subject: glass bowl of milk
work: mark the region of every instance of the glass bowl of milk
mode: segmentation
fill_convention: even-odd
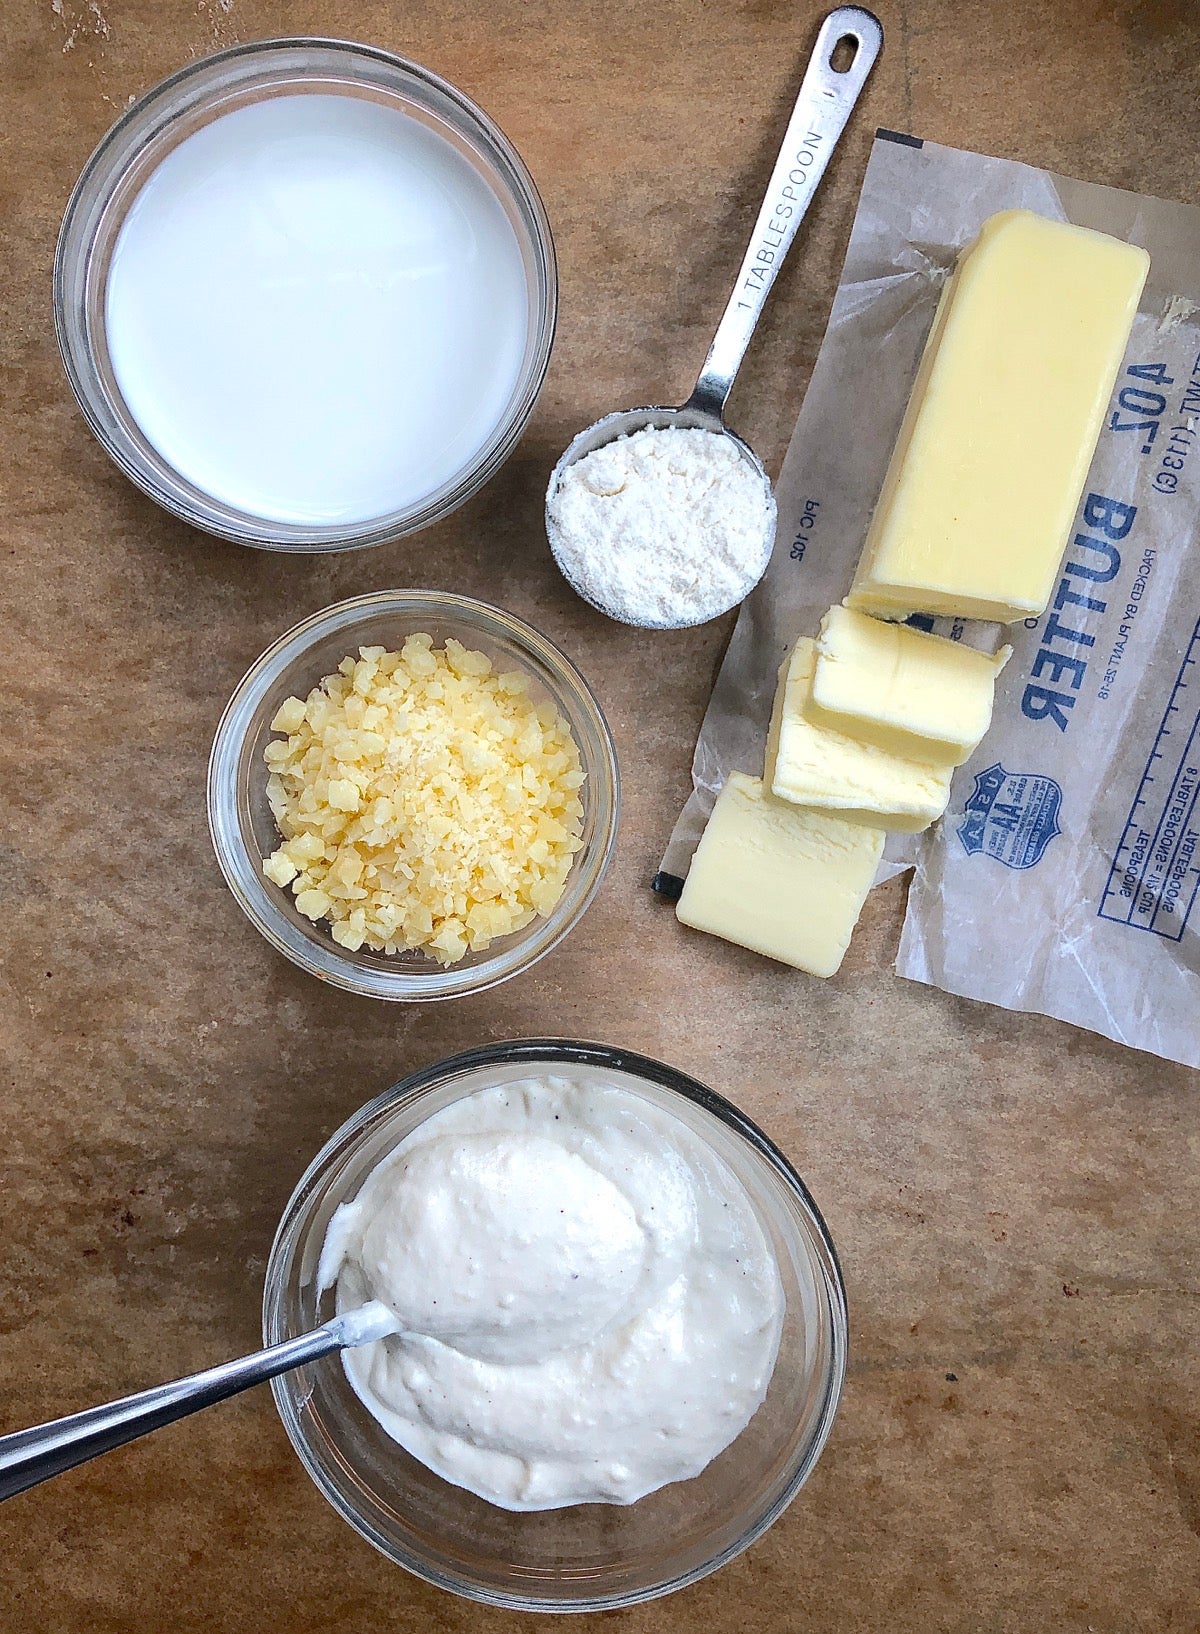
[[[778,1519],[811,1474],[831,1431],[846,1371],[847,1323],[844,1283],[828,1228],[798,1174],[777,1147],[730,1102],[671,1067],[628,1051],[568,1039],[492,1043],[417,1071],[355,1114],[334,1134],[303,1175],[284,1213],[267,1266],[264,1300],[264,1340],[272,1344],[308,1330],[334,1313],[321,1261],[331,1221],[400,1145],[438,1116],[452,1113],[459,1140],[469,1109],[511,1086],[511,1101],[567,1085],[566,1106],[594,1094],[599,1118],[606,1101],[644,1103],[646,1125],[659,1131],[658,1155],[667,1166],[700,1144],[751,1208],[777,1266],[782,1296],[778,1351],[762,1403],[732,1441],[699,1472],[628,1502],[608,1501],[519,1510],[501,1506],[435,1473],[385,1432],[352,1385],[337,1355],[273,1381],[276,1404],[298,1455],[321,1492],[349,1524],[390,1559],[430,1582],[475,1600],[520,1610],[590,1612],[635,1604],[689,1585],[735,1557]],[[476,1419],[445,1397],[459,1436],[470,1437]],[[687,1319],[666,1343],[689,1352]],[[487,1411],[494,1437],[503,1414],[497,1397]],[[615,1132],[625,1136],[636,1117],[625,1115]],[[451,1297],[470,1282],[468,1264]],[[734,1368],[735,1334],[729,1333],[730,1368]],[[547,1399],[545,1424],[557,1422]]]
[[[550,226],[531,177],[511,144],[480,109],[437,75],[384,51],[337,40],[285,39],[239,46],[189,65],[148,93],[119,119],[90,158],[66,207],[54,268],[54,318],[68,378],[90,427],[124,473],[167,510],[209,533],[262,549],[337,551],[398,539],[444,516],[479,490],[511,453],[528,419],[547,368],[555,324],[557,280]]]
[[[504,610],[448,592],[404,589],[367,594],[322,609],[283,634],[257,659],[232,694],[215,732],[207,782],[208,825],[219,864],[237,903],[266,940],[299,967],[331,985],[369,997],[393,1001],[430,1001],[474,994],[521,973],[552,951],[577,925],[598,892],[614,850],[620,810],[619,774],[614,743],[604,713],[584,677],[561,651],[528,624]],[[328,920],[312,921],[298,910],[293,892],[264,877],[263,863],[281,842],[268,797],[264,750],[273,737],[271,723],[285,698],[306,695],[363,646],[398,650],[413,633],[428,633],[439,648],[451,639],[490,657],[497,670],[521,673],[534,703],[551,705],[575,740],[583,773],[580,843],[558,900],[546,915],[443,968],[423,951],[374,952],[366,945],[353,952],[334,941]]]

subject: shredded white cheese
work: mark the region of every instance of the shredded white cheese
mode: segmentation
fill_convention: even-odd
[[[569,729],[551,705],[534,703],[522,674],[495,672],[489,658],[450,639],[438,650],[429,634],[413,634],[399,653],[365,646],[306,697],[286,699],[271,722],[277,737],[265,749],[270,804],[284,842],[262,865],[267,878],[294,891],[297,909],[311,920],[328,919],[334,940],[349,951],[421,949],[446,966],[549,913],[560,898],[582,830],[581,759]]]

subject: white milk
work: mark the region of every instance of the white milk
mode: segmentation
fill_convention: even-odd
[[[506,413],[518,382],[527,336],[528,288],[516,232],[487,183],[448,141],[395,106],[337,94],[280,95],[222,116],[181,143],[149,177],[118,236],[107,288],[107,340],[119,389],[145,436],[180,474],[212,497],[261,518],[308,525],[359,524],[419,502],[459,476],[472,462]]]

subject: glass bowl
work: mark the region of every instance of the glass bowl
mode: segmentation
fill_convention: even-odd
[[[297,965],[331,984],[366,996],[395,1001],[449,998],[483,990],[530,967],[563,939],[587,909],[606,871],[614,845],[619,811],[619,778],[615,752],[607,722],[587,683],[561,652],[529,626],[504,611],[461,596],[422,590],[398,590],[357,597],[318,612],[285,633],[257,660],[235,690],[217,728],[208,773],[208,816],[216,856],[236,900],[264,937]],[[352,953],[335,943],[325,921],[312,922],[298,912],[292,892],[265,879],[261,863],[281,842],[267,799],[263,750],[273,735],[269,725],[282,701],[292,693],[303,697],[361,646],[400,647],[409,633],[428,632],[439,646],[449,637],[490,656],[499,667],[523,672],[535,700],[551,702],[572,731],[584,770],[582,847],[573,860],[563,893],[549,915],[444,969],[420,951],[387,955],[364,948]]]
[[[243,44],[189,64],[148,92],[115,123],[86,164],[67,205],[54,258],[53,303],[58,342],[69,381],[91,430],[126,476],[171,513],[210,533],[242,544],[284,551],[333,551],[377,544],[405,536],[447,515],[482,487],[511,453],[531,414],[549,359],[557,311],[557,274],[550,226],[532,179],[512,145],[481,110],[452,85],[412,62],[373,47],[332,39],[294,38]],[[262,100],[302,92],[326,92],[390,103],[449,141],[488,185],[514,229],[525,271],[528,304],[525,350],[516,384],[504,413],[472,460],[445,484],[403,509],[359,522],[322,524],[271,520],[237,508],[187,481],[146,438],[124,400],[115,377],[106,334],[106,292],[114,248],[123,223],[151,173],[183,140],[224,114]]]
[[[787,1302],[779,1355],[765,1401],[742,1433],[699,1476],[661,1489],[626,1507],[598,1503],[523,1514],[500,1509],[434,1475],[387,1436],[353,1393],[337,1355],[278,1378],[271,1385],[288,1435],[317,1486],[345,1520],[389,1558],[433,1584],[480,1601],[523,1610],[591,1612],[638,1603],[690,1584],[737,1555],[777,1519],[808,1478],[829,1436],[843,1383],[848,1343],[844,1286],[833,1243],[808,1191],[784,1156],[735,1106],[684,1074],[631,1052],[574,1041],[536,1040],[483,1046],[418,1071],[356,1113],[328,1142],[306,1171],[284,1212],[265,1273],[264,1338],[268,1346],[308,1331],[333,1315],[333,1293],[316,1290],[318,1259],[329,1220],[337,1206],[352,1199],[373,1167],[422,1121],[470,1092],[546,1072],[615,1085],[639,1095],[678,1118],[717,1152],[747,1190],[776,1256]]]

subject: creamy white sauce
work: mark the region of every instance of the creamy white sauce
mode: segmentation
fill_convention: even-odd
[[[342,1354],[350,1385],[388,1434],[440,1476],[510,1510],[535,1510],[593,1501],[628,1504],[663,1485],[696,1475],[744,1429],[766,1395],[779,1344],[785,1302],[775,1258],[744,1189],[721,1158],[685,1124],[635,1093],[613,1086],[549,1076],[479,1091],[434,1114],[399,1144],[330,1220],[318,1272],[322,1289],[336,1282],[339,1311],[377,1298],[395,1310],[403,1332]]]
[[[309,525],[359,523],[414,505],[464,473],[503,419],[518,385],[528,328],[528,290],[519,242],[504,209],[484,179],[448,140],[396,106],[348,95],[306,93],[276,96],[222,115],[181,142],[148,177],[118,235],[106,292],[106,335],[117,386],[147,439],[180,474],[213,498],[259,517]]]

